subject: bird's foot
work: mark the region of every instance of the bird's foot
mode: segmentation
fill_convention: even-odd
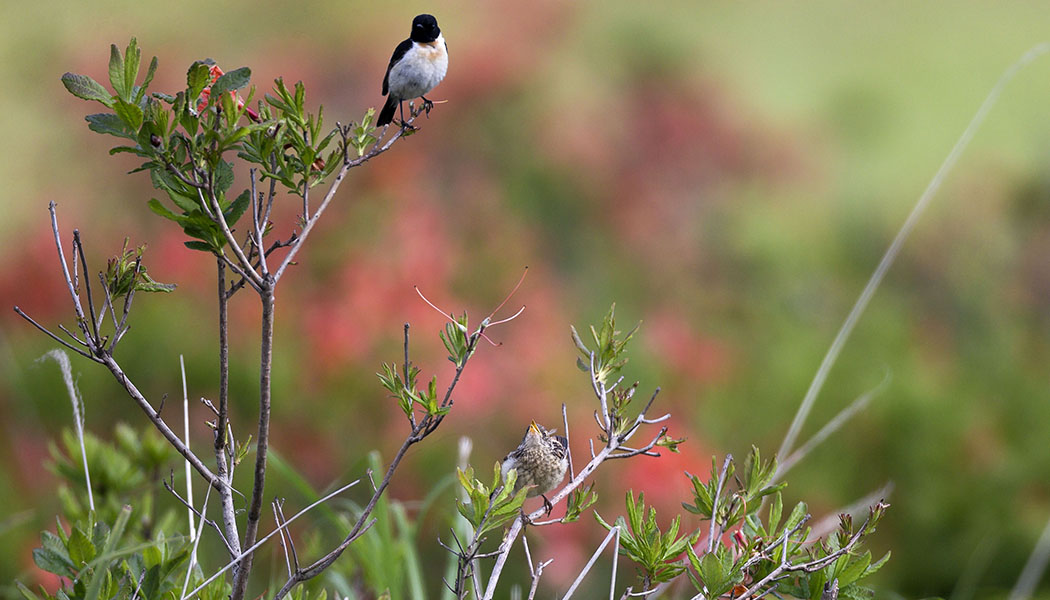
[[[419,129],[409,122],[403,119],[396,122],[400,128],[409,131],[415,131]]]
[[[431,110],[432,110],[434,106],[434,102],[422,96],[421,95],[422,103],[422,110],[425,114],[427,118],[429,118],[429,114]]]
[[[545,495],[541,495],[542,499],[543,499],[545,512],[545,516],[550,516],[553,509],[553,506],[549,500]]]

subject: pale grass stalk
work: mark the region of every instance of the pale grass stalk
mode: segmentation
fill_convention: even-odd
[[[610,589],[610,600],[614,598],[615,577],[616,573],[615,566],[619,548],[620,526],[618,525],[612,527],[607,535],[595,551],[565,594],[561,600],[567,600],[571,597],[597,560],[601,553],[611,540],[615,538],[614,551],[614,555],[613,584]]]
[[[81,452],[90,510],[95,511],[93,495],[84,441],[83,423],[85,411],[77,389],[73,380],[68,355],[60,349],[54,349],[45,354],[43,358],[52,358],[59,366],[72,403],[75,428]]]
[[[206,521],[205,516],[208,502],[210,497],[210,493],[213,488],[209,486],[206,491],[206,495],[201,508],[201,517],[197,530],[190,529],[190,539],[193,545],[191,552],[186,575],[180,596],[180,600],[185,600],[186,596],[186,592],[193,569],[197,562],[197,552],[204,525]],[[191,517],[193,512],[190,508]],[[192,496],[189,501],[192,502]]]
[[[190,449],[189,428],[189,408],[186,375],[184,357],[180,353],[180,365],[183,394],[184,422],[184,442],[187,449]],[[189,462],[184,460],[187,500],[192,505],[193,500],[192,477],[191,466]],[[195,540],[194,533],[195,528],[194,515],[192,508],[187,508],[190,537],[191,542]]]
[[[955,167],[961,154],[968,146],[999,98],[1004,88],[1020,70],[1050,50],[1050,43],[1044,42],[1033,47],[1006,69],[992,88],[919,198],[884,255],[843,323],[821,363],[803,399],[791,425],[776,455],[785,457],[791,450],[811,410],[813,405],[842,349],[877,289],[900,252],[902,247],[935,194],[940,190],[946,177]]]

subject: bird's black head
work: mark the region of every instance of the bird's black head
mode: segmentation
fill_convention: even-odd
[[[431,14],[422,14],[414,17],[410,37],[411,40],[418,43],[427,43],[435,41],[441,33],[436,20]]]

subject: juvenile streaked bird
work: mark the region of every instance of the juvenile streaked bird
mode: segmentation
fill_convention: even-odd
[[[556,488],[563,480],[568,468],[567,437],[553,435],[554,430],[547,430],[532,421],[520,445],[506,456],[502,463],[501,472],[504,478],[511,469],[517,470],[515,492],[526,486],[535,486],[527,493],[528,497],[543,496],[544,505],[548,513],[553,509],[545,494]]]
[[[383,80],[382,93],[388,97],[377,121],[377,126],[383,126],[393,121],[395,109],[399,109],[402,123],[405,123],[402,102],[418,97],[423,98],[423,106],[428,114],[433,105],[424,95],[434,88],[446,75],[448,64],[447,46],[435,18],[429,14],[420,14],[413,19],[410,37],[399,44],[394,51]]]

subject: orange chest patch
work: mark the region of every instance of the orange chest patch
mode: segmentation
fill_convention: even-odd
[[[436,40],[432,42],[422,43],[417,45],[419,54],[426,60],[433,62],[443,59],[446,55],[446,50],[443,40]]]

